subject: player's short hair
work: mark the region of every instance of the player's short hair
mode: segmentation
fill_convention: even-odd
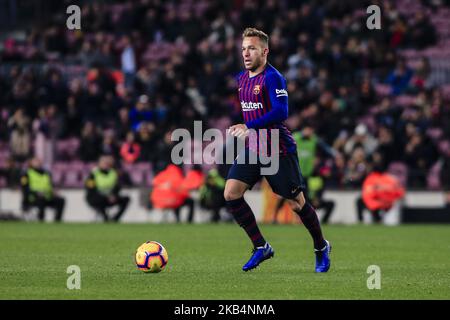
[[[242,38],[249,37],[258,37],[262,43],[265,47],[268,47],[269,41],[269,36],[264,32],[255,28],[246,28],[243,33],[242,36]]]

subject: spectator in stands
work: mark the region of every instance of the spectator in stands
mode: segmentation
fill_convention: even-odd
[[[426,180],[428,171],[437,159],[437,150],[433,143],[428,139],[417,129],[411,136],[404,149],[404,160],[409,167],[408,185],[410,186],[422,188],[426,186]]]
[[[164,134],[163,139],[159,139],[156,146],[154,156],[154,170],[156,173],[162,170],[168,166],[171,162],[172,164],[171,155],[172,148],[175,144],[175,142],[171,140],[172,131],[168,131]]]
[[[426,83],[431,73],[431,67],[429,61],[426,57],[422,57],[419,61],[419,63],[415,70],[413,78],[411,79],[411,83],[414,88],[421,89],[428,88],[430,83]]]
[[[125,87],[130,88],[134,85],[135,76],[137,68],[135,53],[134,49],[131,43],[130,37],[124,36],[122,42],[123,49],[121,55],[121,62],[122,72],[124,73],[125,81]]]
[[[402,110],[398,107],[394,105],[389,97],[384,97],[381,101],[375,113],[375,120],[378,125],[384,126],[392,128],[395,126]]]
[[[118,115],[116,121],[115,130],[117,134],[117,138],[123,141],[130,130],[131,128],[131,123],[129,117],[129,113],[128,108],[124,107],[119,109]]]
[[[339,188],[343,187],[345,181],[344,181],[346,166],[346,162],[345,157],[343,153],[337,153],[336,157],[332,163],[330,170],[330,173],[328,178],[327,185],[330,187],[334,187]]]
[[[30,159],[28,168],[25,173],[21,178],[21,183],[23,195],[22,206],[23,210],[26,212],[33,207],[38,207],[38,219],[42,222],[45,218],[45,209],[48,207],[55,209],[55,222],[59,222],[62,220],[63,212],[65,205],[65,199],[57,195],[54,189],[50,173],[42,167],[42,161],[37,157]]]
[[[357,146],[354,150],[347,164],[343,180],[345,185],[354,187],[358,187],[362,185],[362,183],[368,172],[369,166],[366,157],[367,156],[362,146]]]
[[[385,158],[386,165],[389,165],[392,161],[400,159],[400,155],[399,149],[396,145],[392,131],[388,128],[382,125],[378,130],[377,141],[378,139],[378,144],[376,152],[380,153],[384,160]]]
[[[91,162],[95,161],[99,158],[100,152],[99,146],[101,142],[101,138],[94,123],[90,121],[85,123],[81,133],[80,150],[80,157],[83,161],[87,162]]]
[[[112,156],[115,160],[119,160],[119,148],[113,131],[105,131],[103,135],[103,138],[102,143],[100,147],[100,153],[104,155],[108,155]]]
[[[139,125],[143,122],[149,122],[154,120],[154,115],[152,111],[150,108],[149,99],[147,95],[141,95],[138,100],[137,104],[136,105],[130,112],[129,117],[131,124],[132,130],[137,131],[139,127]]]
[[[355,129],[353,134],[346,143],[344,147],[344,151],[347,155],[351,155],[357,147],[362,147],[366,155],[370,155],[376,148],[378,143],[376,139],[368,132],[367,126],[363,124],[359,124]]]
[[[409,68],[408,68],[404,59],[400,59],[395,68],[388,76],[386,80],[386,83],[391,86],[391,91],[393,95],[399,95],[403,93],[408,89],[410,81],[413,75],[413,71]]]
[[[32,125],[33,131],[33,136],[35,137],[34,144],[34,152],[35,156],[42,160],[45,167],[50,167],[53,161],[53,156],[54,152],[53,148],[54,146],[50,138],[50,122],[47,115],[47,107],[41,107],[38,112],[38,117],[34,120]]]
[[[410,46],[413,46],[419,49],[422,49],[435,43],[436,43],[436,33],[434,28],[431,24],[429,20],[425,15],[423,11],[419,10],[415,14],[411,22],[410,30],[408,33]]]
[[[99,158],[98,165],[91,172],[85,183],[86,192],[86,199],[89,205],[96,210],[97,213],[101,214],[105,222],[109,221],[118,222],[127,208],[130,200],[129,196],[124,196],[120,195],[120,191],[121,187],[117,171],[114,168],[114,160],[112,156],[104,155]],[[107,208],[118,206],[117,212],[111,217],[108,215]]]
[[[135,140],[135,134],[131,131],[127,134],[125,142],[122,145],[120,149],[120,154],[123,160],[127,163],[134,163],[140,156],[141,151],[141,147]]]
[[[81,122],[81,118],[80,107],[75,96],[76,95],[70,95],[67,100],[67,110],[64,116],[64,130],[65,128],[64,137],[78,137],[81,126],[82,128]]]
[[[31,137],[29,127],[29,119],[24,113],[24,109],[18,109],[14,114],[8,121],[8,128],[10,131],[10,147],[13,158],[17,161],[22,162],[26,160],[30,154],[31,148]]]
[[[138,161],[145,162],[153,162],[155,150],[155,146],[157,142],[157,138],[155,134],[156,129],[153,123],[142,123],[139,128],[138,133],[137,141],[141,147],[140,155]]]
[[[8,188],[16,188],[20,186],[20,179],[22,174],[22,170],[21,169],[13,158],[8,158],[6,162],[4,167],[0,167],[0,177],[4,177],[6,180],[6,184]]]
[[[359,107],[355,112],[357,116],[361,116],[363,114],[365,110],[364,106],[367,106],[374,105],[376,101],[376,93],[371,82],[371,79],[369,75],[365,75],[362,80],[360,85],[358,89]]]

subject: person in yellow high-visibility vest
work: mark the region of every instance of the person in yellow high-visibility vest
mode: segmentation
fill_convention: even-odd
[[[38,216],[39,221],[43,221],[45,217],[45,209],[48,207],[55,209],[55,222],[61,222],[65,205],[65,199],[62,197],[57,195],[54,190],[52,181],[51,174],[42,167],[42,161],[38,158],[35,157],[30,160],[29,165],[24,174],[22,175],[20,180],[23,194],[22,208],[26,211],[32,207],[36,207],[39,209]]]
[[[123,196],[119,195],[120,189],[119,177],[117,171],[113,168],[114,160],[112,156],[105,155],[100,157],[98,164],[98,166],[93,169],[85,183],[85,185],[87,192],[86,199],[89,205],[102,215],[104,221],[112,220],[118,222],[128,206],[130,199],[128,196]],[[106,211],[106,209],[114,206],[118,206],[118,211],[113,217],[109,217]]]

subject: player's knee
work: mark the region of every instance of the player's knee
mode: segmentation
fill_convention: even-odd
[[[288,201],[289,204],[292,210],[297,211],[298,211],[302,210],[306,202],[305,198],[302,192],[300,192],[298,196],[295,198]]]
[[[242,197],[243,195],[235,190],[225,190],[224,193],[224,197],[226,201],[230,201],[238,199]]]
[[[243,192],[241,190],[234,188],[225,188],[224,193],[224,197],[226,201],[230,201],[238,199],[242,197],[243,196]]]
[[[301,210],[301,207],[295,199],[291,200],[288,200],[288,203],[290,207],[293,211],[297,211]]]

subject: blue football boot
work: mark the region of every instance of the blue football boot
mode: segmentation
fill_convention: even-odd
[[[329,270],[331,263],[330,258],[331,248],[332,248],[330,243],[326,240],[325,239],[326,245],[324,248],[320,250],[314,249],[316,257],[316,260],[315,271],[319,273],[326,272]]]
[[[253,249],[252,253],[253,253],[249,261],[244,265],[242,269],[243,271],[247,271],[255,268],[263,261],[273,257],[274,255],[274,251],[270,244],[266,242],[266,244],[262,247],[260,247]]]

